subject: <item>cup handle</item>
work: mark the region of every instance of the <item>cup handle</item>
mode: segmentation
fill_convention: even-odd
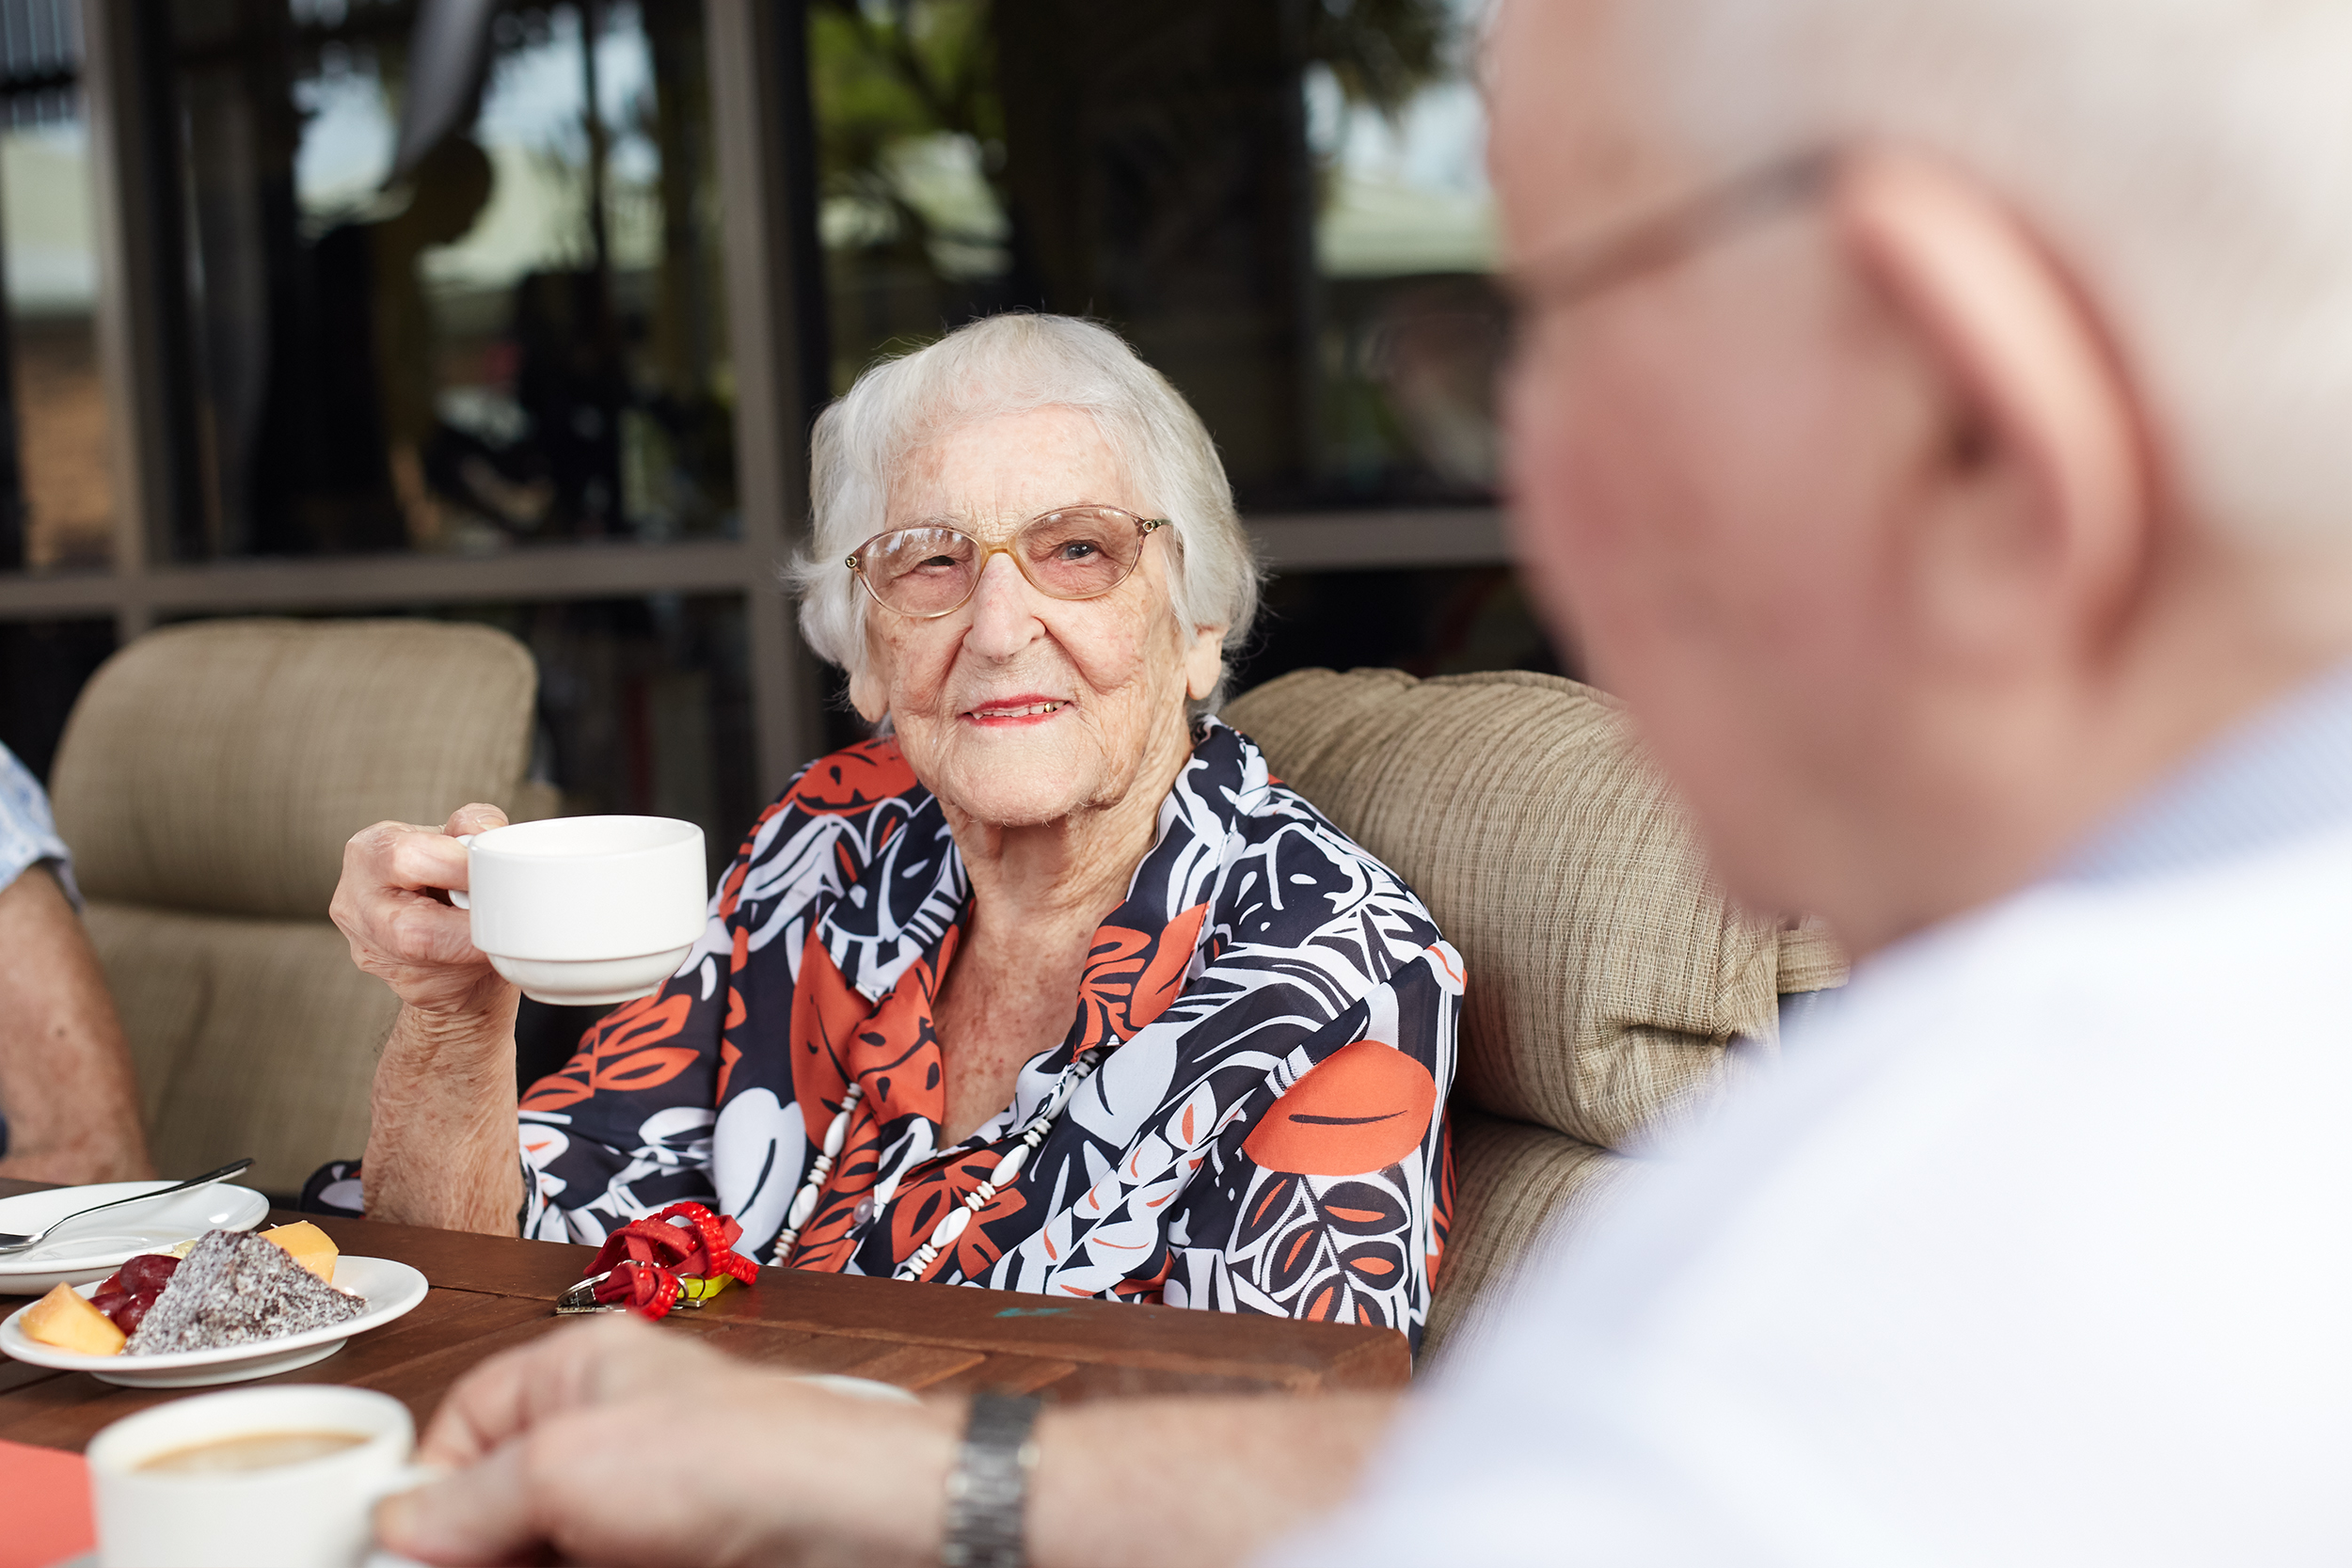
[[[470,911],[469,894],[465,890],[452,889],[447,891],[452,906],[462,911]],[[469,849],[478,834],[458,835],[457,842]]]
[[[370,1509],[389,1497],[437,1481],[453,1473],[449,1467],[410,1463],[402,1466],[375,1486],[368,1499]],[[411,1568],[412,1560],[394,1556],[376,1544],[371,1529],[371,1547],[362,1568]]]

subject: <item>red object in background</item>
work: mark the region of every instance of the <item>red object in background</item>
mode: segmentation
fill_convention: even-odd
[[[0,1568],[50,1568],[94,1550],[96,1540],[86,1463],[80,1454],[0,1441],[0,1497],[6,1497],[5,1526],[0,1528]]]
[[[680,1276],[727,1275],[748,1285],[756,1275],[756,1264],[732,1250],[743,1230],[733,1217],[717,1215],[699,1203],[684,1202],[669,1206],[649,1219],[637,1220],[609,1234],[583,1276],[608,1274],[593,1292],[600,1303],[624,1306],[652,1320],[665,1316],[678,1298]]]

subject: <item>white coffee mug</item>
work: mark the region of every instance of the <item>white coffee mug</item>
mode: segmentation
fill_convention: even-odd
[[[704,835],[693,823],[653,816],[604,816],[556,818],[507,826],[460,839],[468,846],[469,892],[451,895],[454,904],[469,911],[472,941],[500,974],[537,1000],[561,1005],[602,1005],[651,994],[676,971],[706,925],[707,894]]]
[[[404,1403],[381,1392],[327,1385],[287,1385],[182,1399],[119,1420],[98,1433],[86,1449],[103,1568],[359,1568],[373,1543],[372,1513],[378,1500],[435,1479],[436,1472],[410,1465],[415,1428]],[[197,1473],[140,1468],[164,1454],[236,1437],[277,1433],[346,1434],[361,1441],[324,1456],[269,1467]]]

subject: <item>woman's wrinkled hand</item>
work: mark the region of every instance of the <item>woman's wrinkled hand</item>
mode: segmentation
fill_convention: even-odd
[[[508,986],[471,942],[469,914],[447,902],[445,893],[468,886],[468,851],[457,838],[507,825],[505,814],[494,805],[477,803],[459,808],[441,829],[391,821],[380,822],[355,833],[345,847],[342,876],[328,912],[349,941],[354,961],[360,969],[384,980],[410,1008],[439,1016],[490,1012],[502,1001]]]
[[[433,1563],[515,1561],[551,1545],[566,1560],[628,1566],[819,1562],[937,1562],[946,1475],[957,1441],[954,1414],[946,1408],[880,1405],[843,1398],[709,1351],[683,1332],[616,1316],[561,1330],[486,1362],[458,1383],[440,1406],[418,1452],[419,1463],[455,1473],[381,1504],[375,1516],[380,1541],[392,1551]]]

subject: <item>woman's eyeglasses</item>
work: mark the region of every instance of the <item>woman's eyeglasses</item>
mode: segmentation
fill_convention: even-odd
[[[1025,523],[1006,543],[989,546],[960,529],[935,525],[893,530],[867,539],[845,562],[878,604],[898,614],[920,619],[941,618],[969,601],[991,557],[1008,553],[1026,580],[1041,593],[1060,600],[1084,600],[1114,589],[1135,571],[1150,534],[1170,524],[1108,506],[1075,506],[1046,513]]]

